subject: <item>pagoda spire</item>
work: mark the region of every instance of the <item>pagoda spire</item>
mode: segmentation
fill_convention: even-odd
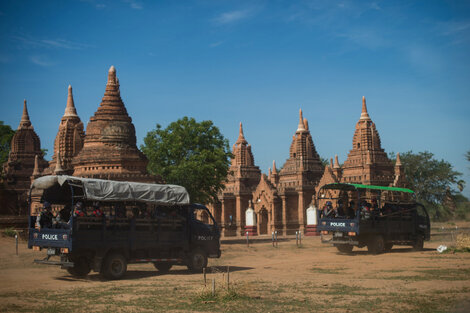
[[[31,128],[32,128],[32,125],[29,116],[28,112],[26,98],[24,101],[23,111],[20,123],[18,129]]]
[[[305,117],[303,120],[304,122],[304,126],[307,131],[309,131],[309,128],[308,121]]]
[[[340,168],[338,159],[338,155],[335,155],[334,165],[333,168],[338,169]]]
[[[402,166],[402,164],[400,159],[400,155],[398,152],[396,156],[396,161],[395,166]]]
[[[248,143],[247,142],[244,136],[242,122],[240,122],[239,131],[239,136],[236,142],[236,144],[244,143]]]
[[[57,154],[57,158],[56,165],[54,172],[57,176],[57,174],[62,174],[64,171],[61,165],[61,159],[59,151]]]
[[[370,120],[370,117],[368,113],[367,108],[365,96],[363,96],[362,101],[362,110],[360,120]]]
[[[299,122],[297,132],[301,132],[306,130],[305,127],[303,118],[302,109],[299,109]]]
[[[34,163],[34,167],[32,175],[34,177],[36,177],[40,175],[39,163],[38,156],[36,153]]]
[[[76,108],[75,108],[72,90],[72,86],[70,84],[68,87],[68,94],[67,103],[64,115],[64,117],[75,116],[73,117],[77,116]]]
[[[273,175],[277,175],[277,172],[275,160],[273,160],[273,166],[272,173]]]
[[[117,81],[116,70],[114,66],[115,65],[112,65],[109,70],[108,73],[108,78],[107,85],[117,85]]]

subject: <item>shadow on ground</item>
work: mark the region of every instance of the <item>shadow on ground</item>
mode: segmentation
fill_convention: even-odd
[[[173,269],[166,273],[162,273],[157,270],[152,271],[152,270],[147,271],[139,270],[131,270],[127,271],[125,275],[121,280],[131,280],[168,275],[199,275],[202,273],[194,273],[186,269]],[[92,273],[84,277],[76,277],[64,272],[64,275],[62,276],[55,277],[55,279],[61,281],[75,282],[79,281],[82,282],[109,281],[106,279],[102,278],[99,273]],[[227,272],[227,266],[209,266],[206,271],[208,273],[223,273]],[[254,269],[253,267],[230,266],[229,269],[230,272],[244,271]]]

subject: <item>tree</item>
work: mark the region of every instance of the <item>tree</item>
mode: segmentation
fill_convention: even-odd
[[[216,199],[218,192],[222,190],[228,174],[231,156],[228,141],[211,121],[196,122],[194,118],[183,117],[169,125],[166,129],[162,129],[161,125],[157,124],[156,129],[148,132],[141,149],[149,160],[148,168],[151,173],[161,175],[166,183],[184,186],[190,194],[192,202],[209,203]]]
[[[4,163],[8,160],[8,156],[10,151],[10,147],[12,138],[15,133],[15,131],[8,125],[4,125],[4,121],[0,121],[0,168],[2,167],[3,163]]]
[[[418,198],[430,203],[437,204],[442,202],[446,195],[447,188],[454,194],[457,192],[456,187],[461,187],[464,182],[459,179],[462,175],[461,173],[453,170],[453,166],[448,162],[444,160],[438,160],[434,158],[434,154],[428,151],[416,153],[409,151],[404,153],[400,153],[400,158],[403,165],[406,177],[410,188],[415,191]]]
[[[444,160],[439,160],[435,159],[433,153],[427,151],[416,153],[409,151],[404,153],[400,153],[400,158],[403,165],[406,177],[409,184],[409,188],[415,191],[418,201],[425,203],[432,214],[438,219],[455,212],[449,212],[449,201],[455,201],[456,197],[461,195],[460,193],[463,189],[465,185],[464,181],[459,178],[463,175],[459,172],[455,171],[450,163]]]

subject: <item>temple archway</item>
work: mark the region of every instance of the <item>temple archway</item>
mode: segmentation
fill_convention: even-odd
[[[258,231],[260,235],[267,234],[268,234],[268,225],[269,223],[268,212],[264,206],[263,206],[259,212],[258,223]]]

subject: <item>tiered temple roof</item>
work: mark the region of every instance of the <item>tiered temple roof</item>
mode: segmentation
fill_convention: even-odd
[[[24,193],[29,189],[31,181],[31,177],[33,173],[35,165],[35,159],[37,158],[36,164],[41,170],[47,166],[47,162],[43,159],[42,154],[40,140],[34,129],[29,117],[26,100],[24,100],[23,111],[21,119],[18,128],[11,141],[11,148],[8,160],[4,165],[5,182],[10,185],[9,189],[16,191],[20,197],[25,197]],[[26,199],[19,199],[20,203]]]
[[[69,85],[67,103],[64,114],[59,125],[59,129],[54,142],[54,152],[52,159],[49,163],[49,167],[44,174],[67,174],[71,175],[74,171],[72,164],[73,158],[79,153],[83,146],[85,135],[83,128],[83,124],[78,115],[75,106],[72,91],[72,86]],[[57,163],[58,159],[61,162]]]
[[[251,193],[260,180],[261,174],[259,167],[254,164],[254,158],[251,150],[251,146],[247,141],[244,136],[242,123],[240,122],[238,139],[233,146],[232,151],[233,157],[231,161],[231,165],[229,171],[228,181],[224,192],[235,193]]]
[[[290,156],[285,163],[279,174],[279,184],[281,188],[288,188],[301,185],[315,185],[321,177],[323,172],[323,167],[319,156],[315,148],[312,137],[309,130],[307,119],[303,119],[302,110],[299,110],[299,122],[298,127],[292,141],[290,148]]]
[[[152,176],[148,174],[146,169],[148,161],[144,155],[136,146],[136,140],[135,129],[131,118],[128,114],[120,95],[120,87],[114,66],[111,66],[108,73],[108,79],[105,92],[100,105],[94,116],[91,117],[87,127],[83,148],[73,160],[74,176],[147,182],[153,182],[160,180],[156,177]]]
[[[353,138],[353,146],[349,153],[346,161],[344,162],[343,169],[342,181],[346,183],[358,183],[387,186],[393,183],[394,179],[394,168],[386,153],[382,148],[379,134],[367,111],[365,96],[362,100],[362,110],[360,118],[356,125],[356,129]]]

